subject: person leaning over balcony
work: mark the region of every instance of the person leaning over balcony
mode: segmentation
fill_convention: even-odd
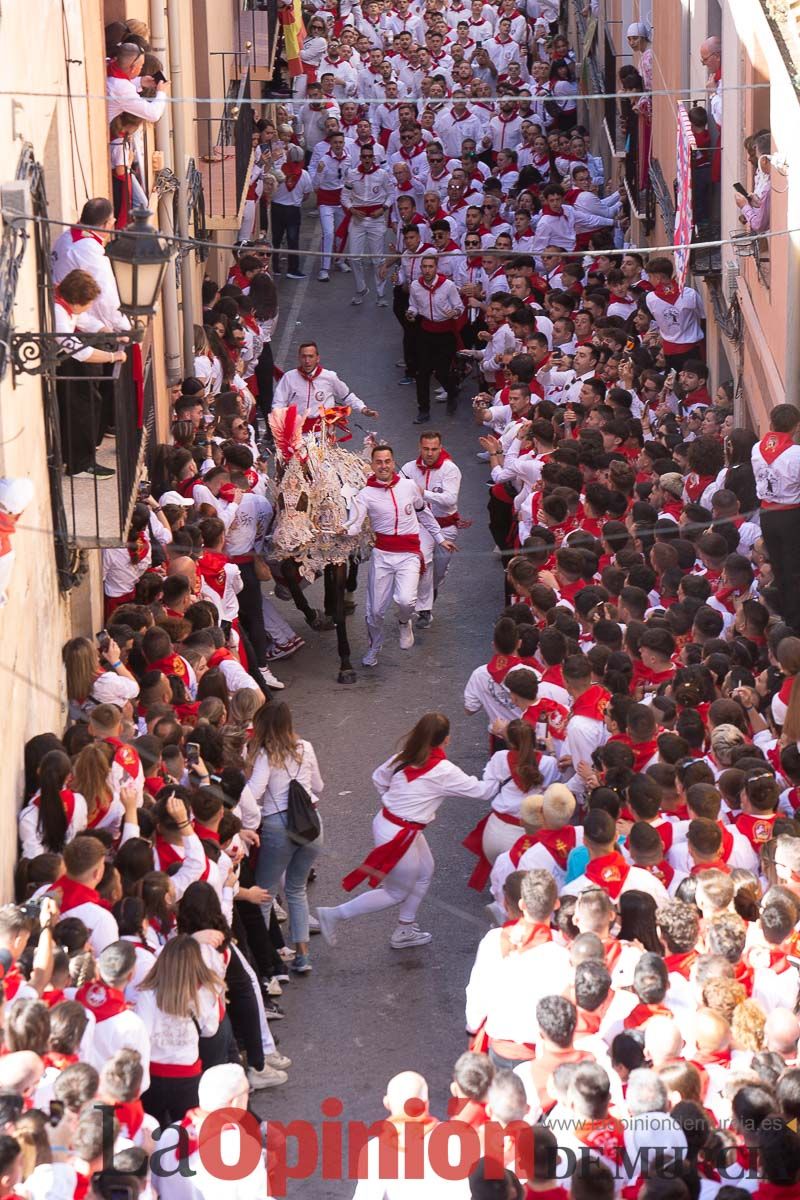
[[[51,251],[53,281],[59,284],[69,272],[76,268],[88,272],[100,287],[89,311],[103,329],[127,330],[130,326],[128,320],[120,311],[120,299],[110,260],[106,257],[105,248],[114,230],[115,222],[112,202],[104,197],[96,197],[86,201],[80,215],[79,223],[66,229],[53,244]]]
[[[66,358],[59,364],[57,386],[62,452],[67,474],[71,476],[92,477],[102,480],[114,476],[114,471],[95,463],[95,450],[100,408],[100,396],[91,375],[97,375],[95,364],[123,362],[127,354],[124,349],[109,351],[82,345],[79,340],[71,341],[67,335],[74,333],[79,323],[84,332],[96,332],[101,326],[87,314],[100,293],[100,287],[87,271],[76,269],[69,272],[56,287],[54,297],[54,325],[56,334],[65,335],[60,347]]]
[[[734,199],[740,211],[740,221],[748,224],[752,233],[764,233],[770,228],[771,202],[771,179],[770,174],[771,136],[769,132],[758,134],[755,140],[755,150],[757,157],[757,164],[753,191],[745,197],[736,192]]]
[[[166,80],[158,81],[151,76],[141,76],[145,55],[143,51],[137,44],[123,42],[116,49],[113,56],[107,61],[107,73],[106,96],[109,122],[124,111],[147,122],[157,122],[163,114],[166,103]],[[142,87],[155,88],[157,94],[150,100],[141,95]]]

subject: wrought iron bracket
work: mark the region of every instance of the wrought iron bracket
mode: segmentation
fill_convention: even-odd
[[[86,347],[112,352],[120,348],[119,334],[104,332],[94,334],[39,332],[11,332],[10,341],[12,367],[15,374],[44,375],[51,378],[56,378],[58,365],[69,356],[70,349]],[[98,372],[98,379],[106,378],[102,372]]]

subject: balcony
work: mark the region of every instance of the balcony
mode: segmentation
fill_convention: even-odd
[[[277,15],[277,0],[240,0],[241,5],[237,12],[237,48],[242,57],[250,49],[250,73],[253,81],[270,81],[273,77],[279,27]]]
[[[247,189],[253,162],[254,113],[250,98],[250,50],[241,55],[237,52],[222,52],[217,55],[222,61],[223,91],[228,98],[219,116],[208,115],[196,118],[200,156],[197,168],[201,181],[204,203],[205,229],[210,230],[238,230],[242,220]]]

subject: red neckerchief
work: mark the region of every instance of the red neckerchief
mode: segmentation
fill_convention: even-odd
[[[183,863],[183,856],[178,853],[176,847],[158,835],[155,836],[154,845],[159,870],[168,873],[168,868],[176,863]],[[200,877],[203,882],[207,880],[209,873],[209,863],[206,857],[204,870]]]
[[[359,163],[356,169],[362,176],[369,175],[376,172],[379,168],[378,164],[373,163],[372,167],[365,167],[363,163]]]
[[[538,844],[544,846],[562,870],[566,869],[569,854],[576,844],[576,832],[573,826],[567,825],[555,830],[547,829],[541,830],[531,837],[532,844]]]
[[[488,1122],[485,1104],[467,1098],[451,1097],[448,1101],[447,1120],[457,1120],[473,1129],[477,1130]]]
[[[483,268],[483,257],[479,255],[477,256],[468,256],[466,260],[467,266],[470,268]]]
[[[84,904],[91,903],[110,910],[110,905],[106,900],[102,899],[96,890],[64,875],[55,882],[49,890],[49,894],[60,892],[61,896],[60,910],[62,914],[74,908]]]
[[[102,238],[98,234],[93,231],[76,226],[70,228],[71,239],[74,243],[85,238],[94,239],[99,245],[103,246]]]
[[[221,662],[235,658],[230,651],[224,647],[222,647],[215,650],[209,658],[208,663],[209,670],[218,666]]]
[[[299,162],[287,162],[282,165],[281,169],[284,176],[284,184],[288,192],[293,191],[300,179],[303,169],[303,164]]]
[[[446,755],[444,751],[441,747],[436,747],[431,750],[425,762],[419,767],[408,765],[402,768],[402,772],[409,783],[413,782],[417,779],[429,772],[441,762],[446,759]]]
[[[213,830],[197,821],[193,821],[193,826],[195,834],[202,840],[211,841],[220,844],[220,837],[217,830]]]
[[[698,503],[705,489],[714,481],[716,477],[712,475],[699,476],[695,472],[691,472],[685,479],[684,488],[689,501],[693,503]]]
[[[640,868],[651,874],[663,884],[665,888],[669,888],[675,874],[674,868],[664,859],[658,863],[645,866]]]
[[[128,1010],[129,1006],[122,991],[109,986],[98,980],[91,980],[78,989],[75,996],[76,1000],[93,1013],[97,1022],[104,1021]]]
[[[132,82],[130,76],[120,68],[116,61],[112,59],[107,62],[107,77],[121,79]]]
[[[388,490],[395,487],[400,479],[400,474],[395,474],[389,483],[384,483],[378,480],[375,475],[370,475],[366,482],[366,486],[381,489]]]
[[[58,1071],[62,1071],[67,1067],[79,1061],[79,1056],[76,1054],[65,1054],[54,1051],[49,1051],[43,1058],[44,1067],[50,1067]],[[60,992],[61,999],[64,999],[64,993]],[[46,991],[41,997],[45,1000]]]
[[[735,826],[747,839],[757,854],[763,845],[772,839],[772,829],[777,817],[776,813],[763,815],[740,813],[734,822]]]
[[[565,689],[562,665],[558,664],[546,667],[542,674],[541,679],[542,683],[551,683]]]
[[[73,316],[73,309],[61,294],[58,286],[56,286],[54,293],[54,303],[62,308],[69,316]]]
[[[558,740],[563,739],[567,722],[569,715],[566,709],[556,701],[546,698],[542,698],[529,706],[522,715],[522,719],[534,728],[539,721],[546,720],[549,734]]]
[[[731,869],[727,862],[723,859],[719,859],[708,863],[702,863],[696,864],[691,868],[690,875],[696,875],[706,871],[714,869],[722,871],[725,874],[731,874]]]
[[[221,597],[224,593],[226,580],[225,567],[230,560],[222,553],[205,549],[196,564],[198,573],[208,586]]]
[[[675,973],[681,975],[684,979],[689,980],[692,967],[699,957],[697,949],[693,949],[687,952],[674,954],[665,956],[664,961],[668,973]]]
[[[114,1112],[120,1127],[120,1131],[128,1131],[122,1135],[131,1139],[135,1137],[142,1125],[144,1117],[144,1110],[140,1098],[126,1102],[117,1102],[114,1106]]]
[[[681,290],[676,281],[672,280],[666,284],[661,284],[653,288],[654,294],[664,301],[669,304],[675,304],[681,294]]]
[[[586,866],[585,875],[590,881],[607,892],[612,899],[616,900],[620,894],[631,869],[621,854],[617,850],[591,861]]]
[[[593,685],[573,701],[571,717],[582,716],[598,721],[603,721],[605,712],[611,699],[610,693],[600,685]]]
[[[609,1117],[577,1123],[574,1127],[574,1134],[578,1140],[612,1162],[617,1162],[624,1145],[624,1129],[616,1117]]]
[[[704,385],[684,395],[681,402],[684,408],[688,410],[695,406],[709,407],[713,403],[706,386]]]
[[[135,565],[139,564],[146,558],[150,550],[150,543],[146,532],[143,530],[137,532],[133,540],[128,539],[127,548],[131,563]]]
[[[627,1030],[641,1028],[651,1018],[657,1016],[664,1016],[672,1018],[673,1014],[671,1010],[660,1004],[649,1004],[639,1003],[624,1020],[624,1029]]]
[[[563,206],[561,210],[557,211],[553,209],[546,203],[541,206],[541,215],[550,216],[558,218],[564,216]]]
[[[765,462],[770,465],[782,454],[788,449],[795,444],[793,435],[789,433],[778,433],[773,431],[767,434],[759,443],[759,450]]]
[[[28,982],[21,973],[16,962],[3,977],[4,996],[6,1003],[10,1003],[16,995],[20,987]]]
[[[640,773],[651,759],[657,752],[658,748],[656,739],[641,743],[634,743],[627,733],[613,735],[608,741],[619,743],[628,746],[634,754],[634,761],[633,768],[636,773]]]
[[[71,824],[74,813],[75,803],[75,793],[68,789],[62,789],[60,792],[60,798],[62,802],[67,819],[68,826]],[[31,802],[34,807],[40,808],[40,793],[37,792]]]
[[[518,773],[518,760],[519,756],[517,750],[510,750],[508,753],[507,763],[509,773],[513,782],[520,792],[527,792],[527,789]]]
[[[418,280],[419,284],[427,291],[432,294],[442,286],[446,281],[446,276],[438,274],[437,275],[432,283],[427,283],[421,275]]]
[[[148,664],[149,670],[156,670],[166,675],[174,675],[183,680],[188,679],[188,674],[185,663],[181,656],[176,653],[173,653],[153,662]]]
[[[743,588],[727,587],[725,588],[718,588],[714,594],[717,601],[723,605],[729,613],[735,614],[735,600],[740,598],[748,592],[750,588]]]
[[[514,952],[521,953],[552,941],[552,933],[548,924],[535,923],[526,931],[521,939],[517,940],[511,937],[510,929],[517,929],[521,931],[524,923],[520,920],[508,923],[502,927],[500,944],[501,954],[504,958]]]
[[[299,375],[307,382],[312,382],[321,375],[323,368],[319,363],[310,374],[304,371],[302,368],[298,368]]]
[[[698,1049],[695,1053],[695,1060],[690,1060],[694,1065],[705,1067],[709,1065],[715,1065],[730,1066],[732,1057],[732,1053],[730,1048],[724,1050],[703,1052]]]
[[[495,654],[491,660],[486,664],[487,671],[496,684],[502,684],[508,672],[521,664],[522,660],[518,657],[513,655],[509,656],[505,655]]]

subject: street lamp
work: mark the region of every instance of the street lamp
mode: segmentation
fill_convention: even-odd
[[[106,248],[106,255],[111,263],[120,298],[120,310],[135,321],[154,315],[165,272],[176,250],[148,223],[152,214],[147,208],[137,208],[132,211],[132,222],[112,239]]]

